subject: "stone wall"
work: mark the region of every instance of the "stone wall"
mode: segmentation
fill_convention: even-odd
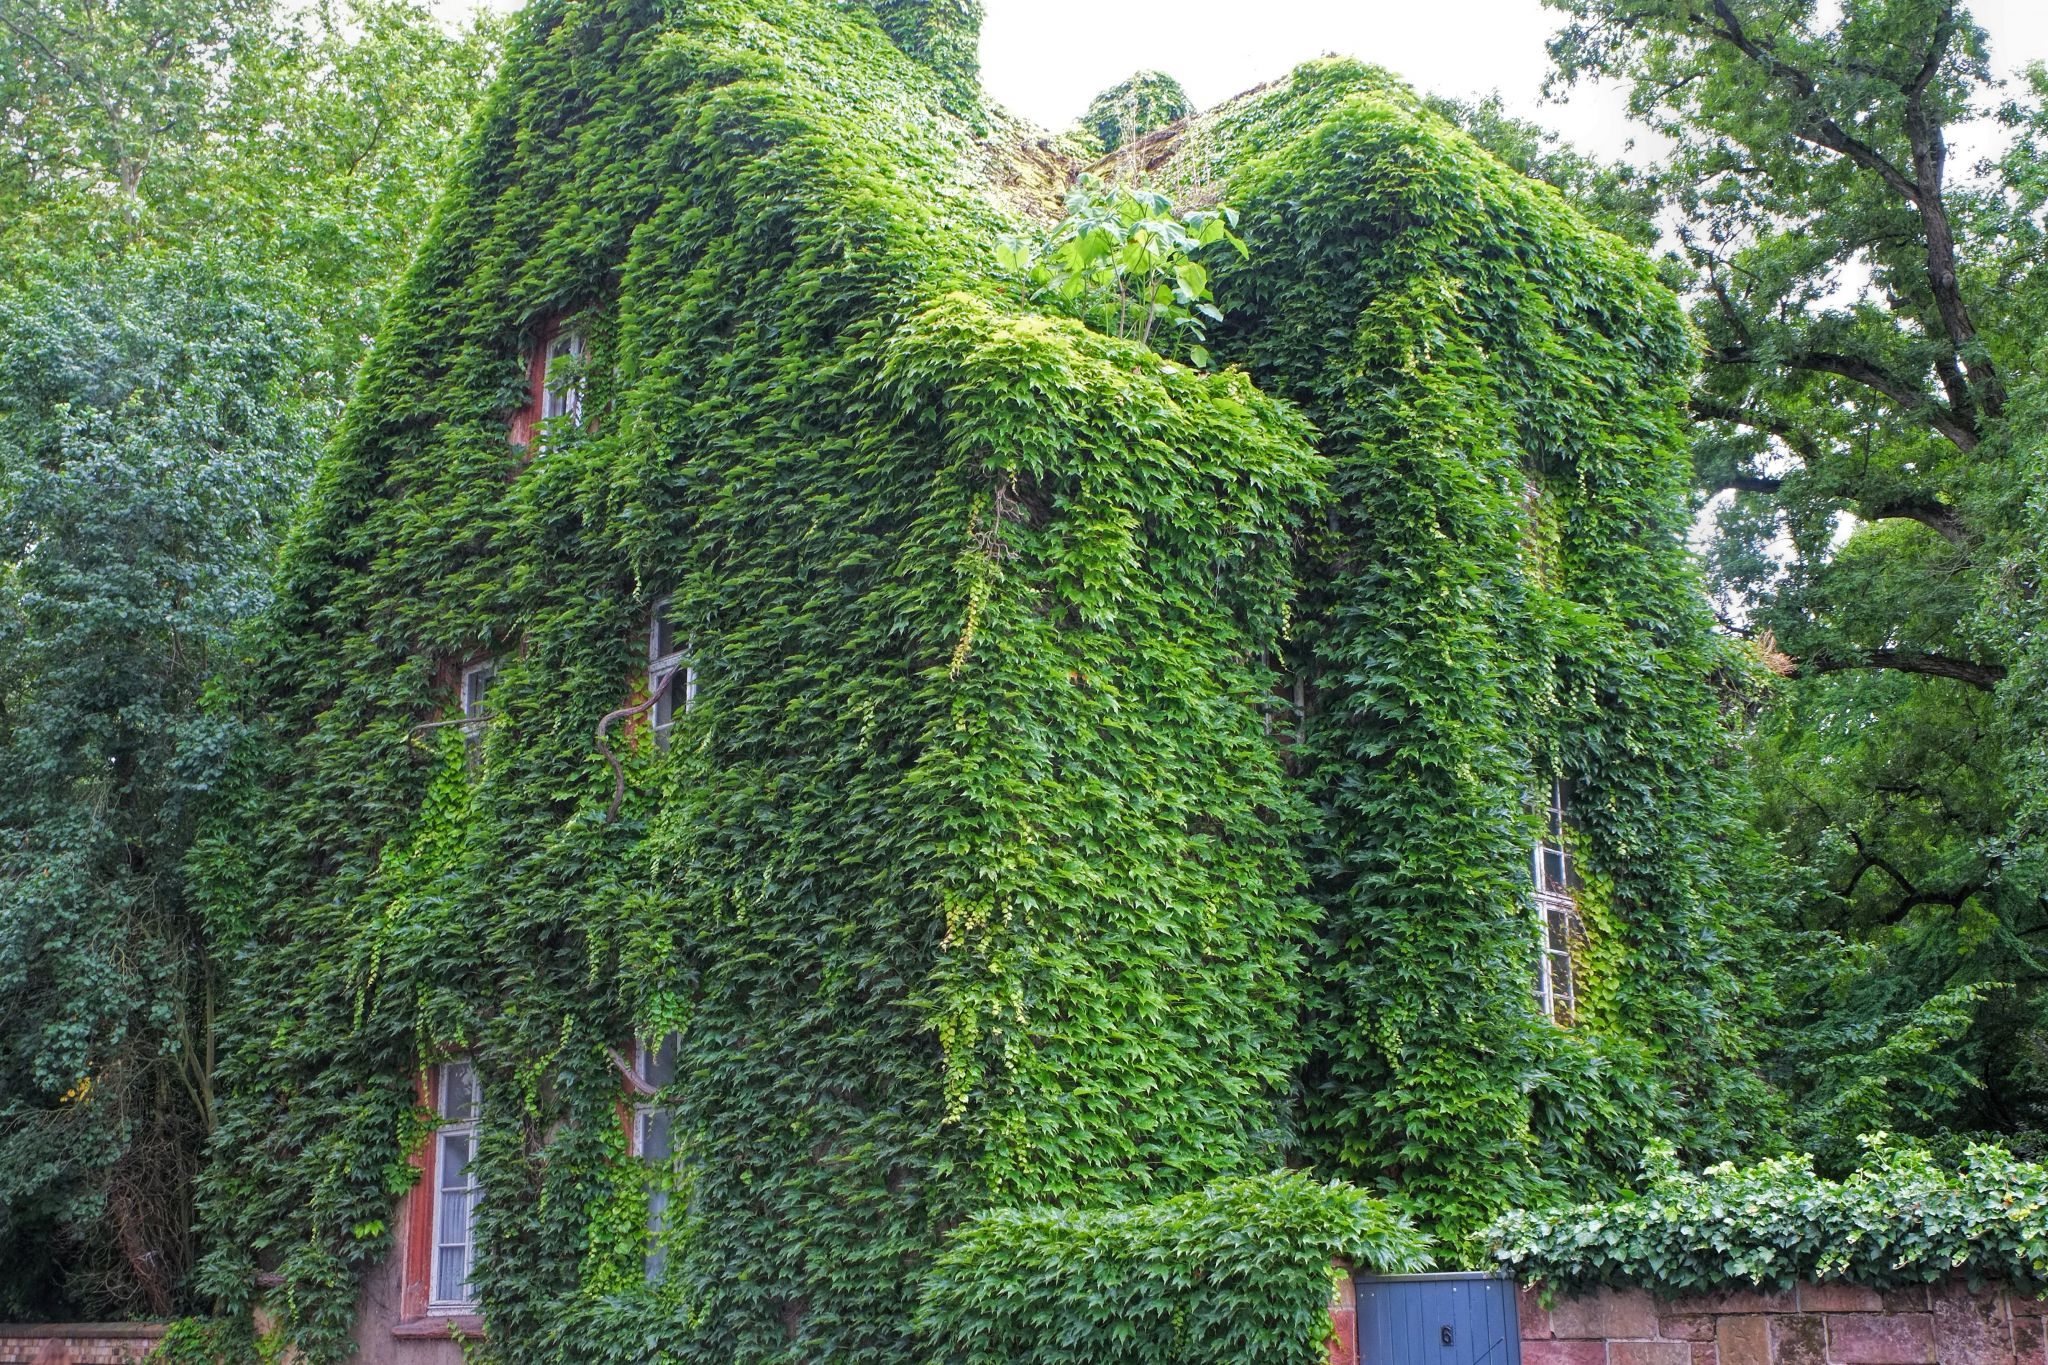
[[[1642,1291],[1603,1291],[1558,1301],[1547,1311],[1526,1288],[1519,1297],[1523,1365],[2048,1365],[2043,1343],[2048,1303],[1989,1285],[1974,1292],[1961,1282],[1879,1291],[1854,1286],[1803,1284],[1784,1292],[1737,1291],[1665,1301]]]
[[[0,1365],[122,1365],[144,1359],[168,1329],[165,1323],[91,1323],[87,1324],[0,1324]]]

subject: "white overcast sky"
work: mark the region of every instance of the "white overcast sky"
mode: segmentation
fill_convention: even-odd
[[[1176,0],[988,0],[981,52],[985,87],[999,102],[1040,124],[1058,129],[1075,120],[1094,94],[1141,68],[1158,68],[1180,80],[1198,106],[1208,107],[1326,51],[1350,55],[1391,69],[1427,93],[1468,97],[1498,91],[1513,111],[1554,129],[1583,151],[1619,158],[1632,137],[1619,89],[1576,90],[1565,104],[1542,102],[1541,88],[1548,65],[1545,43],[1562,18],[1536,0]],[[1992,40],[1994,63],[2004,75],[2032,60],[2048,60],[2048,0],[1974,0],[1971,9]]]
[[[1179,79],[1199,106],[1207,107],[1328,51],[1353,56],[1390,68],[1424,92],[1469,97],[1498,90],[1512,111],[1554,129],[1585,152],[1622,157],[1635,133],[1625,119],[1619,90],[1577,90],[1566,103],[1544,103],[1540,92],[1547,65],[1545,43],[1560,17],[1534,0],[1107,0],[987,0],[981,52],[985,87],[999,102],[1036,123],[1057,130],[1076,120],[1094,94],[1141,68],[1161,69]],[[1990,35],[1997,69],[2007,76],[2029,61],[2048,60],[2048,0],[1973,0],[1971,10]],[[432,0],[451,19],[474,9],[479,0]],[[493,10],[516,9],[517,0],[481,0]]]

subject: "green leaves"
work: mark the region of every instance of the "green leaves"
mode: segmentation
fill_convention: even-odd
[[[1176,213],[1167,197],[1154,190],[1104,185],[1098,178],[1084,174],[1067,197],[1067,217],[1036,243],[1012,236],[1000,240],[995,251],[999,267],[1020,281],[1028,298],[1049,302],[1108,333],[1155,347],[1178,341],[1192,363],[1207,369],[1206,321],[1222,321],[1209,289],[1209,271],[1194,255],[1207,248],[1228,244],[1243,260],[1249,248],[1233,231],[1238,214],[1227,206]]]
[[[1744,1167],[1723,1163],[1696,1174],[1679,1172],[1667,1147],[1653,1157],[1653,1174],[1641,1192],[1604,1203],[1513,1212],[1486,1231],[1496,1261],[1506,1272],[1567,1292],[1597,1285],[1644,1286],[1671,1295],[1720,1291],[1737,1282],[1784,1289],[1801,1280],[1845,1282],[1881,1288],[1967,1276],[1973,1282],[1994,1280],[2034,1293],[2048,1283],[2048,1168],[2015,1159],[1997,1146],[1971,1146],[1955,1168],[1939,1164],[1926,1150],[1878,1135],[1864,1138],[1864,1162],[1838,1182],[1819,1177],[1808,1155],[1774,1157]]]
[[[978,1215],[952,1232],[927,1276],[917,1325],[931,1359],[950,1365],[1305,1365],[1327,1358],[1333,1259],[1383,1274],[1428,1269],[1429,1240],[1386,1204],[1340,1182],[1320,1183],[1303,1171],[1288,1171],[1217,1181],[1172,1199],[1099,1210],[1048,1207],[998,1210]]]

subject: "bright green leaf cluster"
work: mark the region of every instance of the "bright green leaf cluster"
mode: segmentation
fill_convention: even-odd
[[[998,263],[1020,279],[1029,296],[1080,316],[1107,333],[1156,347],[1155,334],[1174,336],[1194,364],[1205,369],[1212,361],[1204,345],[1206,326],[1224,316],[1214,305],[1209,270],[1196,256],[1207,248],[1228,244],[1242,260],[1249,250],[1235,232],[1237,211],[1225,205],[1177,213],[1168,197],[1155,190],[1105,183],[1085,174],[1066,198],[1067,216],[1036,244],[1013,236],[998,244]]]
[[[1838,1182],[1817,1176],[1811,1158],[1795,1154],[1741,1166],[1722,1164],[1696,1174],[1680,1172],[1666,1147],[1645,1190],[1612,1201],[1507,1214],[1485,1231],[1497,1264],[1518,1277],[1566,1291],[1597,1285],[1644,1286],[1670,1295],[1719,1290],[1738,1282],[1783,1289],[1798,1281],[1833,1281],[1883,1287],[1966,1276],[1973,1282],[1996,1280],[2034,1290],[2048,1284],[2048,1167],[2021,1161],[1996,1146],[1972,1146],[1956,1170],[1940,1165],[1923,1149],[1893,1144],[1880,1136],[1866,1139],[1867,1162]]]
[[[1108,1210],[1049,1208],[1001,1209],[979,1215],[951,1233],[926,1278],[919,1323],[932,1359],[950,1365],[1306,1365],[1326,1359],[1334,1260],[1388,1274],[1428,1269],[1430,1240],[1386,1204],[1342,1183],[1320,1183],[1303,1171],[1224,1179],[1169,1200]]]

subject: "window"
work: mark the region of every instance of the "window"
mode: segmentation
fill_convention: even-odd
[[[651,723],[657,742],[665,744],[679,711],[687,711],[693,702],[696,690],[696,673],[687,660],[687,651],[680,639],[670,612],[670,601],[665,599],[653,607],[649,629],[648,687],[650,695],[660,692],[651,709]],[[662,690],[663,679],[669,680],[666,689]]]
[[[659,1280],[665,1267],[665,1253],[659,1238],[665,1223],[670,1188],[665,1168],[673,1155],[670,1109],[659,1104],[645,1103],[635,1106],[631,1142],[633,1154],[649,1164],[649,1250],[644,1271],[649,1282]],[[653,1045],[646,1039],[635,1043],[635,1075],[643,1086],[656,1090],[674,1082],[678,1035],[670,1032]]]
[[[1535,905],[1542,925],[1537,988],[1538,1006],[1545,1015],[1561,1025],[1572,1023],[1576,1003],[1572,948],[1584,938],[1575,894],[1579,885],[1568,840],[1568,788],[1562,779],[1550,783],[1544,829],[1533,856]]]
[[[430,1313],[461,1312],[475,1307],[470,1285],[474,1245],[473,1217],[479,1189],[472,1169],[479,1099],[474,1067],[468,1060],[451,1061],[437,1068],[435,1107],[441,1122],[433,1138],[434,1195],[431,1278],[427,1307]]]
[[[462,720],[462,733],[471,746],[470,757],[472,762],[476,761],[478,744],[484,725],[492,718],[486,706],[489,690],[496,672],[496,660],[486,660],[467,666],[462,670],[460,682],[460,701]]]
[[[581,363],[585,350],[582,335],[577,332],[561,332],[547,342],[540,411],[542,421],[565,417],[574,418],[580,413],[581,389]]]
[[[495,660],[487,660],[464,667],[461,677],[461,706],[463,719],[470,724],[471,730],[489,718],[484,704],[496,670]]]

